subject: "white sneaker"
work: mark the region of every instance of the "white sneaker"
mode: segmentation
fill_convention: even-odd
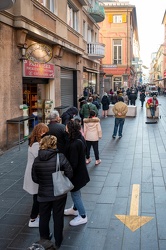
[[[71,215],[78,216],[79,215],[78,210],[74,210],[72,206],[71,208],[67,209],[64,210],[64,215]]]
[[[74,219],[69,222],[70,225],[72,226],[76,226],[87,223],[87,216],[84,218],[82,218],[79,214],[78,216],[74,218]]]
[[[39,227],[39,217],[37,217],[34,221],[31,219],[30,218],[28,226],[31,227]]]

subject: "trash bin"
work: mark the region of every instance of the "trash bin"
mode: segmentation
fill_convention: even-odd
[[[38,116],[37,112],[33,112],[32,114],[32,118],[33,117],[36,119],[32,120],[32,128],[36,127],[34,126],[38,124]]]

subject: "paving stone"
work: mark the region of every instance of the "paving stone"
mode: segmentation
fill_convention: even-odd
[[[142,193],[141,196],[142,202],[141,213],[155,213],[155,205],[154,194],[152,193]]]

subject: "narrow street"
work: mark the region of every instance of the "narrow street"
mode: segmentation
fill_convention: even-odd
[[[166,192],[165,188],[166,176],[166,97],[159,95],[160,111],[161,119],[159,119],[157,124],[146,124],[147,119],[145,107],[141,108],[139,99],[137,99],[137,116],[134,118],[126,118],[122,139],[112,139],[112,134],[114,122],[114,117],[109,117],[106,119],[101,118],[101,123],[103,131],[103,137],[99,144],[100,146],[100,155],[102,162],[99,166],[95,166],[94,156],[92,154],[92,161],[88,166],[91,179],[87,186],[83,188],[82,193],[88,216],[88,224],[75,227],[69,226],[69,221],[72,217],[65,217],[64,240],[61,249],[82,250],[166,250],[166,225],[165,227],[166,215],[165,209],[166,201]],[[23,177],[25,169],[27,156],[27,142],[21,145],[21,151],[18,150],[18,146],[4,153],[0,158],[0,177],[1,181],[0,190],[0,249],[11,249],[20,250],[27,249],[31,244],[39,239],[38,228],[28,228],[28,222],[32,201],[32,197],[22,190]],[[72,205],[69,193],[66,208]]]

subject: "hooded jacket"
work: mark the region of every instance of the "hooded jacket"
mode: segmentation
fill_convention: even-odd
[[[62,124],[66,125],[68,121],[69,121],[76,115],[78,115],[78,109],[76,107],[72,107],[70,108],[62,114],[61,118],[62,120]]]
[[[128,106],[124,103],[125,102],[119,101],[113,106],[112,110],[115,115],[116,118],[125,118],[128,111]]]
[[[102,131],[100,123],[100,119],[97,117],[93,117],[95,118],[86,118],[82,121],[84,121],[84,136],[85,140],[90,141],[98,141],[102,136]]]
[[[53,186],[52,173],[56,172],[57,152],[59,151],[52,149],[48,149],[44,150],[43,149],[39,150],[38,156],[34,161],[32,168],[32,178],[34,182],[39,184],[38,195],[38,200],[39,202],[50,201],[57,199],[62,196],[55,197],[54,195]],[[73,171],[71,166],[69,162],[66,158],[62,153],[59,153],[60,170],[65,172],[63,173],[70,179],[71,179],[73,175]]]

